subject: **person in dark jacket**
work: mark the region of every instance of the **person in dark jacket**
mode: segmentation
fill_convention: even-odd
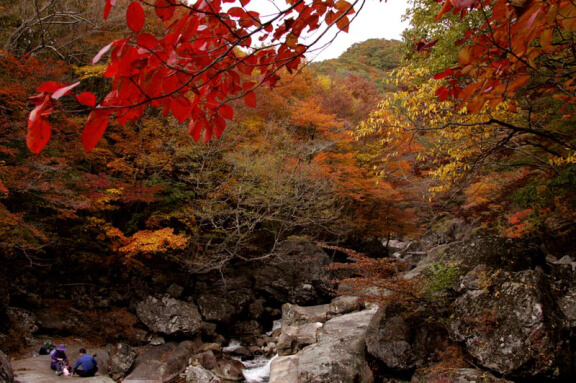
[[[87,354],[85,349],[83,348],[79,349],[80,356],[73,368],[72,373],[80,376],[81,377],[93,377],[98,370],[97,362],[94,356]]]
[[[69,361],[65,352],[66,348],[64,344],[60,344],[56,349],[56,351],[52,354],[51,359],[51,369],[55,370],[58,375],[62,374],[63,367],[67,366],[69,365]]]

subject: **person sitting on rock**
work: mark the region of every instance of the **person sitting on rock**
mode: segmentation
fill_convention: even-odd
[[[69,361],[65,352],[66,348],[64,344],[60,344],[56,349],[56,352],[52,353],[51,360],[51,369],[56,371],[57,376],[63,374],[63,368],[69,366]]]
[[[88,354],[84,348],[79,349],[80,356],[73,368],[72,373],[80,376],[81,377],[93,377],[98,370],[97,362],[94,356]]]

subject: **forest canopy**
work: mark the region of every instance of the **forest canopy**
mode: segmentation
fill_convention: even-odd
[[[193,273],[214,270],[236,260],[255,260],[272,253],[286,238],[301,237],[351,247],[385,238],[418,236],[446,215],[457,216],[488,230],[516,237],[568,230],[574,225],[575,175],[573,41],[575,7],[569,2],[446,1],[414,0],[410,10],[411,24],[402,41],[372,40],[353,46],[337,60],[306,66],[306,54],[316,46],[303,44],[302,36],[310,31],[347,30],[364,1],[287,1],[274,16],[264,17],[250,8],[250,1],[200,1],[188,4],[170,0],[88,2],[71,0],[25,1],[15,5],[3,0],[0,33],[5,42],[0,58],[0,160],[0,236],[4,255],[43,265],[59,261],[63,250],[78,262],[136,267],[163,258]]]

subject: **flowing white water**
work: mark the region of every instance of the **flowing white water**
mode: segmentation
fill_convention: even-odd
[[[225,352],[231,352],[242,346],[240,342],[236,340],[232,339],[229,344],[229,345],[223,348],[222,350]]]
[[[281,319],[280,319],[273,321],[273,326],[272,328],[269,332],[265,333],[269,336],[277,329],[281,328]]]
[[[242,371],[246,379],[246,383],[265,383],[269,381],[270,373],[270,366],[272,362],[278,355],[276,355],[269,360],[262,356],[257,357],[253,360],[244,362],[247,368]]]

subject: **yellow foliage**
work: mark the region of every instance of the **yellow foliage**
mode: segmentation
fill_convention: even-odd
[[[329,91],[331,87],[332,83],[330,76],[324,75],[318,75],[316,79],[317,83],[320,87],[326,91]]]
[[[470,169],[476,158],[480,157],[485,149],[494,145],[505,134],[498,125],[489,123],[492,119],[512,123],[519,119],[518,115],[510,112],[508,103],[504,102],[495,107],[486,106],[477,114],[468,114],[465,108],[460,108],[452,101],[439,102],[435,92],[441,85],[441,80],[433,79],[428,69],[420,67],[406,66],[395,71],[391,79],[404,90],[386,95],[375,112],[361,124],[356,134],[358,138],[379,136],[382,149],[381,157],[385,160],[395,155],[389,148],[413,145],[416,140],[426,152],[417,153],[417,160],[427,162],[431,169],[428,174],[436,179],[439,183],[430,187],[430,191],[434,193],[445,191],[452,184],[462,179]]]
[[[97,65],[92,65],[79,67],[77,66],[73,66],[74,72],[79,76],[81,80],[92,78],[101,78],[106,71],[108,64],[101,64]]]
[[[146,230],[136,232],[133,236],[128,239],[128,244],[120,248],[118,251],[126,256],[125,263],[129,263],[134,262],[133,257],[140,254],[148,256],[155,254],[169,252],[167,251],[182,250],[188,246],[188,240],[184,235],[175,234],[172,228],[166,228],[154,231]]]
[[[104,194],[95,201],[95,205],[97,205],[100,210],[114,210],[118,207],[113,204],[120,200],[124,192],[123,188],[118,189],[110,188],[105,191]]]

